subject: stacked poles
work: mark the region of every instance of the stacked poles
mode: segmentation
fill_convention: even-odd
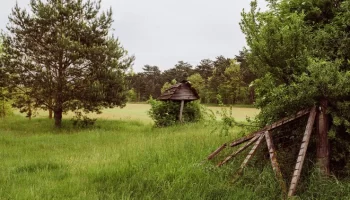
[[[308,120],[302,141],[298,156],[294,170],[293,175],[288,192],[288,197],[294,196],[294,195],[298,181],[299,181],[301,172],[306,155],[307,149],[309,143],[317,112],[316,113],[316,108],[315,106],[310,109],[300,111],[295,115],[291,117],[282,119],[272,124],[267,126],[260,130],[252,133],[242,138],[236,140],[232,142],[229,146],[233,147],[243,143],[248,142],[247,143],[234,152],[228,156],[222,161],[217,164],[217,168],[225,164],[237,155],[250,146],[254,143],[254,144],[250,151],[241,165],[237,173],[238,175],[241,174],[244,169],[249,161],[253,156],[264,138],[265,138],[269,153],[272,167],[281,187],[282,191],[286,196],[287,192],[287,187],[285,183],[277,160],[276,153],[272,137],[270,131],[287,123],[304,116],[309,114]],[[227,144],[224,144],[221,146],[208,156],[208,160],[212,159],[228,146]]]

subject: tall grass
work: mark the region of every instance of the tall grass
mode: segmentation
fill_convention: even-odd
[[[237,137],[238,128],[230,132],[228,136],[223,136],[212,132],[212,127],[202,123],[156,129],[151,125],[136,121],[124,121],[98,120],[95,128],[85,129],[74,129],[69,121],[64,121],[64,128],[58,131],[53,128],[53,122],[48,119],[34,119],[30,121],[22,117],[16,116],[0,120],[0,199],[281,199],[281,192],[269,164],[257,166],[253,161],[245,170],[243,176],[234,183],[230,182],[243,157],[239,157],[227,165],[220,168],[215,167],[216,163],[223,155],[211,162],[204,161],[207,155],[223,143]],[[350,199],[350,182],[345,180],[340,181],[333,178],[320,180],[315,172],[306,184],[309,188],[304,188],[297,198],[304,199]],[[224,152],[229,153],[233,149],[229,149]]]

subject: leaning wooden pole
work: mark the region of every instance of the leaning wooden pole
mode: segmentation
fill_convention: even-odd
[[[266,131],[270,131],[281,126],[293,121],[310,113],[310,109],[305,109],[298,112],[294,115],[287,117],[281,119],[271,124],[266,126],[263,128],[259,130],[249,134],[246,136],[242,138],[237,139],[231,142],[230,146],[233,147],[242,143],[249,140],[250,139]]]
[[[207,159],[210,160],[216,156],[218,154],[224,149],[228,146],[227,145],[226,143],[224,144],[217,149],[212,153],[209,155]]]
[[[243,162],[240,167],[240,169],[238,173],[241,173],[242,171],[246,166],[249,161],[255,153],[258,147],[261,143],[265,135],[264,133],[262,134],[261,134],[256,142],[252,148]]]
[[[285,182],[277,160],[276,152],[275,148],[271,135],[269,131],[266,131],[265,133],[265,137],[269,153],[272,166],[273,170],[274,171],[277,178],[281,187],[282,191],[286,197],[287,193],[287,187]]]
[[[258,139],[260,135],[259,135],[257,136],[256,136],[253,138],[247,143],[243,146],[241,147],[236,151],[227,157],[221,162],[217,164],[217,167],[219,167],[225,164],[226,163],[238,154],[244,150],[251,145],[252,145],[252,143]]]
[[[303,138],[301,146],[299,152],[297,160],[294,171],[289,190],[288,195],[289,197],[293,196],[296,190],[297,183],[298,183],[303,165],[305,158],[307,150],[307,149],[310,139],[311,134],[316,116],[316,107],[313,107],[310,113],[307,124],[305,132]]]

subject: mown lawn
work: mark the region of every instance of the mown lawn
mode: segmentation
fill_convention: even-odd
[[[189,124],[167,128],[154,128],[151,123],[129,120],[124,121],[99,119],[94,128],[86,129],[74,129],[69,120],[64,120],[64,128],[60,131],[53,129],[53,121],[45,118],[35,118],[30,121],[23,117],[15,116],[0,120],[0,199],[277,199],[281,198],[279,186],[275,179],[270,164],[260,168],[253,162],[249,165],[244,174],[237,182],[231,183],[234,173],[241,163],[244,157],[239,157],[229,164],[221,168],[214,168],[215,164],[226,154],[230,153],[233,149],[228,149],[218,158],[211,162],[205,161],[205,157],[223,143],[231,140],[241,134],[239,128],[232,129],[226,137],[214,131],[214,123],[205,123]],[[314,178],[307,183],[308,187],[299,194],[301,199],[350,199],[350,182],[345,180],[337,181],[332,178],[328,180],[321,180]]]

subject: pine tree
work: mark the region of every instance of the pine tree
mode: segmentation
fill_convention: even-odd
[[[7,72],[11,74],[10,86],[14,91],[25,87],[30,97],[34,102],[33,106],[53,110],[55,121],[55,127],[61,127],[62,113],[68,111],[82,110],[86,112],[99,112],[102,107],[124,106],[126,101],[126,91],[124,85],[125,71],[132,65],[133,57],[127,57],[127,52],[110,33],[112,22],[112,9],[105,12],[100,11],[101,1],[97,2],[78,0],[31,0],[30,6],[31,11],[21,9],[17,4],[9,17],[8,33],[3,35],[4,64]]]

